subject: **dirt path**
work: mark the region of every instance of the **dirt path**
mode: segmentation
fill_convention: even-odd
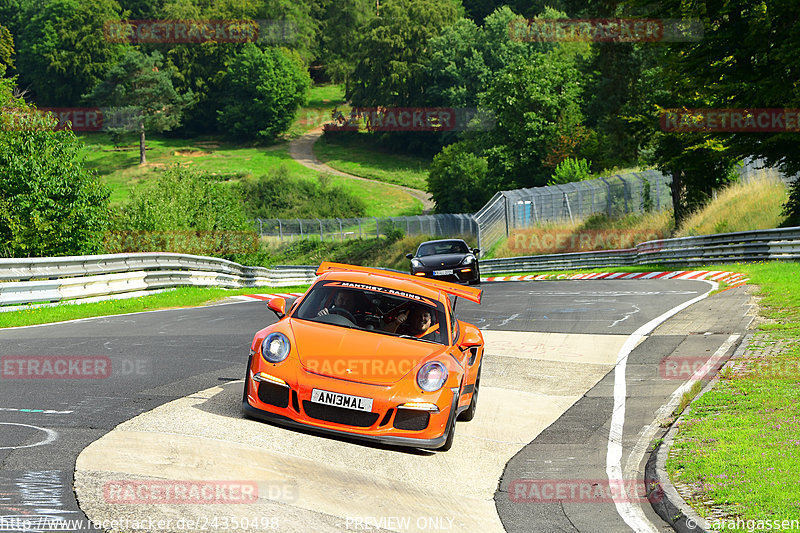
[[[366,181],[376,181],[339,171],[323,163],[316,158],[313,152],[313,145],[322,134],[322,127],[309,131],[303,135],[291,141],[289,145],[289,153],[292,158],[302,165],[315,171],[328,173],[339,176]],[[434,204],[430,199],[427,192],[400,185],[386,183],[384,184],[401,190],[421,201],[423,205],[423,212],[428,213],[433,210]]]

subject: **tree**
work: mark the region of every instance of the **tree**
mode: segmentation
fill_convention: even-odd
[[[200,3],[193,0],[173,0],[166,3],[159,13],[159,18],[170,20],[245,20],[259,25],[258,40],[255,44],[262,49],[278,46],[295,52],[306,65],[313,60],[317,51],[317,23],[312,17],[312,2],[297,2],[293,0],[256,0],[245,2],[230,0]],[[147,49],[160,50],[165,55],[167,63],[176,69],[174,84],[179,92],[193,91],[197,98],[197,104],[187,111],[183,129],[195,133],[219,133],[217,118],[221,102],[227,94],[224,78],[228,66],[243,49],[245,43],[204,42],[198,43],[160,45],[156,44],[147,45]]]
[[[111,42],[104,33],[104,22],[120,19],[121,9],[116,0],[45,0],[28,11],[24,28],[17,39],[18,54],[17,67],[23,85],[30,84],[39,106],[73,106],[78,104],[82,95],[90,91],[102,80],[109,68],[117,62],[129,45]]]
[[[786,81],[800,78],[800,64],[797,60],[800,38],[795,22],[800,15],[800,3],[780,0],[701,0],[688,3],[677,0],[665,0],[656,4],[643,0],[628,0],[632,5],[652,8],[646,15],[654,17],[687,18],[700,19],[704,28],[702,39],[668,44],[661,59],[664,85],[669,90],[668,99],[660,103],[662,108],[739,108],[744,109],[773,108],[790,109],[800,107],[800,86]],[[673,180],[673,197],[684,203],[675,206],[677,222],[689,210],[692,199],[700,197],[728,179],[724,172],[737,160],[749,156],[762,159],[769,165],[774,165],[791,175],[800,171],[800,134],[795,131],[773,132],[671,132],[658,136],[658,165],[678,179]]]
[[[299,58],[290,56],[282,50],[277,48],[259,49],[255,44],[248,44],[233,60],[226,71],[223,82],[228,91],[222,102],[222,107],[218,112],[218,121],[221,130],[226,131],[235,136],[246,138],[258,137],[271,140],[288,130],[300,105],[305,102],[311,82],[307,72]]]
[[[426,77],[428,57],[427,48],[430,39],[440,34],[443,29],[452,24],[458,19],[460,2],[452,0],[387,0],[380,4],[379,16],[371,20],[358,43],[358,52],[352,87],[347,95],[354,106],[363,107],[373,106],[404,107],[418,105],[423,101],[428,82]]]
[[[488,165],[486,159],[475,155],[468,142],[459,142],[445,147],[440,153],[435,156],[430,168],[428,180],[428,189],[435,201],[437,213],[470,213],[479,210],[484,204],[489,196],[494,192],[487,182]]]
[[[353,75],[357,53],[358,38],[370,20],[375,17],[375,2],[371,0],[326,0],[322,2],[320,17],[319,50],[317,56],[326,74],[335,81],[345,83],[345,93],[349,91],[351,79]]]
[[[480,142],[489,164],[489,173],[498,177],[502,187],[509,189],[545,185],[558,161],[547,156],[558,146],[559,138],[574,136],[581,131],[582,115],[580,104],[583,92],[583,77],[579,68],[580,57],[562,45],[546,53],[533,54],[529,59],[521,59],[501,71],[494,79],[481,101],[481,106],[495,113],[497,123],[496,127],[482,134]]]
[[[4,26],[0,25],[0,77],[4,76],[7,70],[7,68],[13,66],[13,61],[12,57],[14,54],[14,41],[12,36],[8,29]]]
[[[0,127],[0,255],[11,257],[78,255],[102,252],[102,233],[107,228],[109,191],[94,174],[84,167],[82,157],[83,146],[71,130],[52,131],[58,120],[37,114],[36,109],[13,95],[15,79],[1,79],[0,84],[0,107],[4,108]]]
[[[135,50],[126,53],[117,65],[111,68],[103,82],[96,86],[92,92],[84,96],[85,100],[95,105],[107,105],[136,110],[135,129],[139,131],[140,143],[140,165],[146,164],[146,131],[164,132],[181,124],[183,110],[194,101],[191,91],[181,96],[176,92],[172,84],[173,73],[168,69],[162,68],[162,55],[156,51],[149,56]]]

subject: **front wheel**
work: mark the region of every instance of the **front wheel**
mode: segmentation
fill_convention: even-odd
[[[480,271],[478,267],[476,267],[475,279],[469,280],[469,285],[479,285],[481,282],[480,275]]]
[[[457,411],[458,407],[458,399],[457,397],[453,404],[453,412],[450,419],[447,430],[447,436],[446,440],[442,446],[437,449],[437,451],[447,451],[451,449],[454,439],[456,420],[455,412]]]
[[[482,362],[481,362],[476,379],[469,407],[463,412],[459,415],[458,420],[467,422],[472,420],[474,417],[476,412],[477,404],[480,382],[482,366]]]

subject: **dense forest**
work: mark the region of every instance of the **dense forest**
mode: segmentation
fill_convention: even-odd
[[[347,102],[355,108],[453,108],[482,118],[454,131],[374,131],[383,144],[398,152],[423,153],[433,158],[427,186],[440,212],[475,212],[495,191],[582,179],[612,168],[655,167],[672,176],[675,217],[679,220],[735,176],[735,166],[746,157],[760,158],[790,174],[800,171],[797,122],[762,129],[697,127],[697,113],[681,128],[664,128],[664,115],[675,110],[799,108],[798,63],[800,3],[779,0],[662,0],[657,3],[644,0],[298,0],[0,0],[0,66],[3,119],[0,143],[0,235],[4,242],[27,242],[18,228],[43,188],[31,185],[30,173],[52,181],[47,169],[58,163],[71,182],[60,194],[96,207],[98,220],[104,219],[101,187],[79,169],[70,132],[52,132],[45,126],[20,128],[19,112],[39,108],[109,107],[134,110],[131,121],[144,142],[146,132],[170,132],[179,136],[221,135],[249,142],[273,142],[288,130],[312,83],[331,81],[345,84]],[[800,222],[800,187],[795,186],[786,209]],[[77,214],[76,200],[61,208],[91,233],[93,227]],[[41,145],[37,163],[25,161],[33,138]],[[637,34],[633,20],[659,31]],[[36,252],[84,251],[66,245]]]

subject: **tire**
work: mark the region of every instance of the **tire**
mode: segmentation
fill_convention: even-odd
[[[252,355],[248,359],[247,367],[245,373],[245,380],[243,390],[242,402],[244,403],[247,399],[247,396],[249,384],[249,374],[252,361]]]
[[[480,272],[479,268],[476,268],[476,274],[475,279],[471,280],[468,281],[469,285],[479,285],[481,282],[480,276]]]
[[[474,417],[476,412],[479,389],[482,366],[482,360],[479,368],[476,380],[469,407],[458,416],[458,420],[467,422],[472,420]]]
[[[458,405],[458,397],[453,404],[453,412],[450,418],[447,430],[447,437],[443,445],[436,450],[442,452],[451,450],[454,439],[456,420],[455,412],[457,411]]]

